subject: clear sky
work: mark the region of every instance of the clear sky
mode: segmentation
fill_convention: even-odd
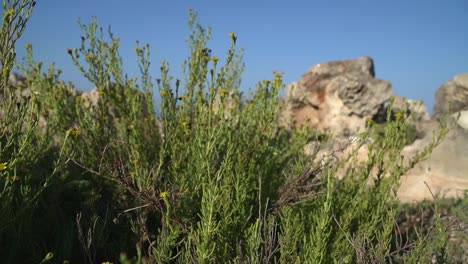
[[[324,61],[347,59],[367,55],[374,59],[377,78],[392,81],[394,94],[425,101],[431,111],[436,89],[455,75],[468,71],[468,0],[399,0],[387,1],[369,0],[297,1],[291,0],[245,1],[201,0],[197,1],[121,0],[37,0],[37,4],[25,33],[18,43],[18,58],[24,57],[24,43],[32,43],[36,60],[46,63],[55,62],[58,68],[63,70],[63,79],[74,83],[78,89],[89,90],[94,87],[84,79],[74,67],[66,51],[67,48],[79,47],[81,32],[77,22],[78,17],[85,23],[91,22],[92,16],[96,16],[100,26],[106,28],[110,25],[115,36],[121,38],[121,54],[130,77],[138,74],[134,49],[136,40],[151,45],[152,77],[157,78],[161,59],[169,60],[174,77],[182,78],[181,64],[188,54],[188,49],[184,40],[188,37],[188,7],[197,12],[201,24],[213,28],[213,35],[209,46],[215,56],[224,57],[230,42],[228,32],[234,32],[238,37],[238,46],[245,49],[244,61],[246,65],[242,83],[243,90],[254,86],[255,82],[271,77],[273,69],[284,71],[284,82],[289,83],[296,80],[312,66]]]

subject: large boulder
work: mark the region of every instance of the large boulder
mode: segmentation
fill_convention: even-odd
[[[461,111],[450,116],[449,123],[454,121],[459,117],[458,121],[438,146],[434,148],[428,158],[416,164],[414,168],[404,175],[401,180],[401,186],[399,190],[398,195],[401,201],[406,202],[419,201],[425,199],[432,199],[432,195],[448,197],[460,197],[468,191],[468,111]],[[406,146],[401,153],[407,161],[409,160],[431,143],[440,129],[437,121],[431,121],[424,124],[428,131],[432,131],[435,133],[428,133],[421,139],[416,140],[413,144]]]
[[[468,73],[464,73],[456,76],[441,86],[437,91],[435,96],[435,100],[433,114],[433,118],[438,119],[444,117],[444,115],[453,113],[458,112],[464,110],[468,110]]]
[[[375,78],[373,60],[369,57],[362,57],[352,60],[334,61],[316,65],[307,71],[298,82],[290,84],[287,89],[285,107],[280,121],[281,125],[290,128],[297,128],[305,125],[323,132],[330,132],[338,136],[350,136],[359,128],[364,126],[367,119],[373,119],[378,113],[384,103],[389,100],[392,94],[391,83]]]
[[[402,176],[400,180],[400,187],[397,194],[398,199],[404,203],[419,202],[425,200],[432,200],[433,196],[439,198],[459,198],[468,193],[468,143],[468,110],[453,114],[449,119],[449,124],[453,125],[441,143],[424,159],[419,162]],[[368,146],[369,142],[365,142],[360,148],[359,141],[355,136],[348,139],[334,139],[329,143],[311,142],[304,147],[304,153],[312,158],[315,163],[330,166],[335,166],[340,162],[346,161],[343,167],[337,171],[336,177],[341,178],[345,176],[348,169],[359,163],[366,164],[368,160]],[[424,137],[403,148],[400,155],[404,157],[405,165],[409,165],[413,158],[431,144],[440,131],[439,122],[430,120],[421,124],[427,131]],[[372,167],[368,184],[372,184],[372,179],[377,175],[378,167]],[[351,154],[354,158],[347,159]],[[384,173],[385,177],[390,175]]]

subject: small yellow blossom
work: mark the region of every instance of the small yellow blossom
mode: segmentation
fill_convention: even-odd
[[[141,51],[142,50],[138,47],[137,48],[136,46],[135,51],[138,55]]]
[[[225,95],[229,93],[230,92],[226,89],[222,88],[219,90],[219,92],[221,95]]]
[[[186,127],[189,125],[189,122],[187,121],[183,121],[182,124],[185,128]]]
[[[219,58],[214,56],[215,57],[213,57],[210,59],[214,62],[212,63],[217,63],[219,59]]]
[[[71,128],[67,130],[67,134],[71,135],[75,137],[78,137],[81,133],[81,131],[73,128]]]
[[[104,94],[104,92],[103,91],[99,91],[98,94],[99,96],[103,96]]]
[[[71,133],[73,136],[78,137],[81,133],[81,131],[79,130],[73,129]]]
[[[114,264],[112,262],[106,261],[107,262],[102,262],[102,264]]]
[[[10,9],[5,13],[5,17],[9,16],[13,16],[15,14],[15,10],[12,8]]]
[[[230,38],[234,40],[234,42],[237,38],[237,37],[234,32],[229,32],[229,34]]]
[[[277,72],[274,72],[274,75],[275,79],[281,79],[283,75],[282,71],[281,73]]]
[[[396,113],[395,116],[397,119],[401,119],[403,117],[403,113],[404,112],[400,111]]]
[[[367,124],[368,126],[372,126],[373,124],[373,120],[371,119],[367,119]]]
[[[139,161],[137,160],[139,159],[136,159],[132,160],[132,163],[135,165],[137,165]]]
[[[161,91],[160,94],[162,97],[166,96],[167,94],[167,92],[165,91]]]
[[[161,192],[159,196],[161,196],[159,197],[163,199],[167,197],[168,193],[167,191],[162,191],[164,192]]]
[[[86,60],[92,60],[96,57],[94,55],[86,55]]]
[[[184,94],[180,96],[179,99],[180,100],[186,100],[188,98],[187,95]]]
[[[3,162],[5,163],[0,163],[0,171],[6,170],[7,168],[7,166],[8,162]]]
[[[268,86],[270,83],[270,81],[268,80],[264,80],[262,81],[265,86]]]

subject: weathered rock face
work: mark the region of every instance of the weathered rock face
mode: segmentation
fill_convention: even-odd
[[[444,140],[435,148],[427,159],[420,162],[403,177],[398,195],[400,199],[405,202],[419,201],[425,199],[432,199],[431,191],[435,196],[446,196],[451,197],[462,196],[468,189],[468,111],[462,111],[452,115],[450,119],[452,120],[461,114],[457,124],[446,136]],[[405,147],[402,151],[402,155],[408,160],[432,142],[433,133],[426,133],[425,137],[416,141],[411,145]],[[426,124],[426,128],[436,132],[438,131],[438,123],[433,121]]]
[[[436,120],[442,118],[445,114],[449,114],[457,112],[464,110],[468,110],[468,73],[464,73],[456,76],[444,84],[438,89],[436,93],[434,107],[433,116]]]
[[[364,126],[367,119],[372,119],[383,105],[392,95],[391,84],[386,81],[374,79],[374,68],[372,59],[368,57],[362,57],[352,60],[336,61],[319,64],[313,67],[296,82],[288,86],[286,93],[286,103],[280,124],[287,127],[297,127],[308,126],[324,132],[331,132],[335,135],[339,136],[343,135],[348,136],[353,134],[357,128]]]
[[[412,116],[408,121],[416,128],[416,141],[402,149],[401,155],[408,161],[430,144],[440,129],[438,119],[449,113],[452,121],[460,114],[457,125],[448,133],[442,143],[436,147],[428,157],[402,176],[398,197],[403,203],[431,199],[433,194],[437,197],[459,197],[468,191],[468,112],[468,73],[456,76],[437,91],[433,118],[432,120],[427,109],[422,103],[402,97],[392,95],[390,83],[375,79],[372,60],[366,56],[353,60],[330,62],[314,66],[298,81],[288,86],[284,110],[280,124],[289,128],[296,128],[306,125],[323,132],[331,132],[335,135],[333,144],[320,150],[315,141],[305,146],[305,152],[317,161],[336,163],[347,156],[353,148],[352,144],[343,148],[341,143],[359,127],[364,127],[367,118],[379,123],[386,123],[386,110],[390,96],[394,97],[392,112],[405,111]],[[357,151],[357,156],[350,162],[365,162],[367,158],[367,148],[365,143],[363,147]],[[343,177],[347,165],[338,173],[337,177]]]
[[[400,182],[400,187],[398,191],[397,196],[400,201],[405,203],[418,202],[424,200],[433,200],[433,195],[436,197],[462,197],[468,190],[468,111],[462,111],[451,116],[451,122],[460,114],[458,122],[439,145],[433,149],[432,153],[425,159],[421,161],[401,177]],[[336,139],[331,144],[320,147],[318,142],[311,142],[303,148],[306,155],[310,155],[314,162],[334,166],[340,161],[346,160],[348,156],[353,154],[353,158],[346,163],[341,169],[337,171],[336,177],[341,178],[345,176],[348,169],[358,163],[366,163],[368,159],[368,145],[366,142],[361,148],[354,140]],[[433,141],[433,137],[437,136],[440,128],[438,122],[433,120],[424,122],[422,126],[428,130],[424,137],[416,140],[413,144],[407,146],[402,149],[401,154],[404,158],[405,163],[408,164],[413,158]],[[368,183],[372,184],[372,178],[374,178],[377,172],[377,167],[371,168],[370,177]]]

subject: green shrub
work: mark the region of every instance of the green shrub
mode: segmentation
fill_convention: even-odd
[[[354,152],[334,166],[325,162],[316,163],[304,154],[303,147],[315,133],[307,129],[290,131],[278,127],[277,122],[281,108],[279,93],[284,87],[281,73],[274,72],[272,79],[261,81],[246,97],[239,89],[243,70],[242,51],[236,48],[237,36],[229,32],[230,47],[224,59],[211,55],[208,44],[212,30],[201,27],[194,12],[190,12],[189,56],[184,65],[184,79],[173,79],[167,62],[162,62],[156,83],[161,101],[156,110],[153,100],[153,79],[150,75],[149,46],[137,44],[135,50],[141,76],[130,79],[123,71],[123,63],[119,53],[119,39],[99,28],[95,19],[88,25],[79,23],[84,33],[80,47],[67,51],[80,72],[95,85],[99,99],[94,103],[75,91],[73,86],[60,80],[61,71],[51,65],[45,72],[42,63],[33,61],[32,45],[27,46],[25,64],[20,66],[30,92],[28,97],[16,96],[16,88],[7,82],[14,60],[14,45],[33,9],[34,1],[4,1],[1,38],[2,52],[0,163],[1,205],[0,228],[0,257],[4,263],[61,262],[66,260],[85,263],[112,261],[126,263],[228,263],[284,263],[378,263],[407,258],[412,260],[445,250],[447,231],[437,223],[439,243],[435,249],[418,237],[412,238],[414,245],[402,253],[395,238],[394,228],[399,206],[395,195],[401,175],[408,170],[399,153],[407,138],[407,125],[405,117],[397,117],[380,130],[380,137],[369,148],[368,159],[365,163],[356,161]],[[359,146],[364,146],[374,132],[371,128],[360,134]],[[440,136],[412,164],[425,156],[442,138],[447,129],[443,129]],[[335,177],[344,167],[346,176],[341,179]]]

